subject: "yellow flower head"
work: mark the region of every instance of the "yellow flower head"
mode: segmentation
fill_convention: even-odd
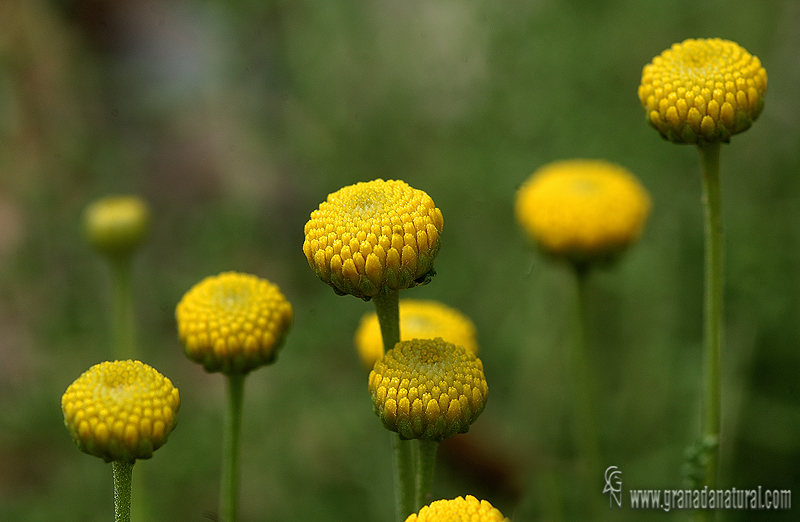
[[[189,358],[203,365],[206,371],[230,374],[244,374],[260,366],[273,362],[291,324],[294,310],[276,285],[252,275],[233,272],[228,272],[205,278],[186,293],[176,307],[176,315],[179,337]]]
[[[478,501],[474,496],[467,495],[465,499],[460,496],[451,500],[438,500],[422,508],[419,513],[410,515],[405,522],[509,522],[508,518],[504,517],[502,513],[485,500]]]
[[[540,168],[521,186],[516,196],[515,211],[517,220],[525,231],[549,254],[578,264],[612,259],[629,245],[638,239],[649,214],[651,203],[646,191],[632,174],[621,166],[601,160],[568,160],[551,163]]]
[[[411,187],[402,181],[378,179],[345,187],[333,193],[313,212],[305,226],[305,238],[303,249],[309,264],[319,278],[332,287],[337,294],[349,294],[368,300],[385,289],[399,290],[427,283],[433,274],[433,261],[439,250],[443,221],[442,213],[426,193]]]
[[[150,212],[148,206],[141,198],[134,196],[112,196],[100,199],[90,204],[86,209],[84,215],[84,225],[86,234],[91,245],[97,250],[106,255],[113,257],[120,257],[129,255],[144,242],[149,232],[150,226]]]
[[[472,353],[462,347],[438,339],[417,339],[399,342],[376,363],[369,377],[369,388],[375,412],[389,430],[398,432],[402,439],[414,438],[439,441],[457,434],[466,432],[483,410],[488,397],[488,387],[484,376],[482,362]]]
[[[78,447],[84,452],[110,461],[132,463],[137,459],[147,459],[166,442],[177,421],[176,417],[180,406],[179,393],[170,380],[151,367],[139,361],[126,360],[99,363],[85,372],[68,387],[62,397],[62,408],[65,424]]]
[[[399,306],[401,339],[429,339],[440,337],[453,344],[459,345],[476,354],[478,350],[475,327],[472,321],[460,312],[437,301],[404,299],[399,301]],[[368,370],[372,369],[376,361],[383,356],[383,341],[376,312],[370,312],[363,316],[355,335],[355,344],[362,362]]]
[[[734,42],[716,38],[712,39],[690,39],[674,44],[644,67],[638,93],[648,121],[667,140],[678,143],[728,142],[731,136],[747,130],[762,111],[767,87],[767,74],[759,59]]]

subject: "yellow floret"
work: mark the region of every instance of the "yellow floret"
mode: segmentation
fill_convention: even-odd
[[[186,293],[176,307],[178,334],[187,355],[190,359],[203,365],[206,371],[230,374],[244,374],[260,366],[273,362],[288,330],[292,323],[293,309],[277,286],[268,281],[252,275],[233,272],[227,272],[205,278]]]
[[[87,206],[84,216],[84,225],[86,234],[91,245],[100,252],[113,257],[129,255],[146,239],[150,228],[150,214],[148,206],[142,199],[135,196],[113,196],[100,199]]]
[[[419,513],[410,515],[405,522],[509,522],[508,518],[504,517],[502,513],[485,500],[478,501],[474,496],[467,495],[465,499],[460,496],[451,500],[438,500],[422,508]]]
[[[462,347],[437,339],[417,339],[399,342],[378,361],[370,374],[368,388],[372,398],[375,412],[389,430],[398,432],[402,439],[425,439],[439,442],[456,434],[466,432],[483,410],[488,397],[488,387],[484,376],[482,362],[472,353]]]
[[[404,299],[399,301],[399,306],[401,339],[429,339],[440,337],[451,343],[462,346],[473,353],[478,354],[476,331],[473,322],[459,311],[436,301]],[[368,370],[372,369],[376,361],[383,356],[384,351],[379,322],[375,312],[370,312],[363,316],[355,335],[355,344],[362,362]]]
[[[524,230],[549,254],[578,264],[612,259],[639,238],[651,207],[649,195],[634,176],[621,166],[601,160],[569,160],[556,162],[540,167],[520,188],[516,197],[515,210],[516,218]]]
[[[179,393],[170,380],[151,367],[139,361],[124,360],[97,364],[85,372],[68,387],[62,397],[62,409],[65,424],[80,450],[109,461],[132,463],[137,459],[149,459],[154,451],[163,445],[176,424],[180,401]]]
[[[439,250],[443,221],[442,213],[426,193],[411,187],[402,181],[378,179],[345,187],[333,193],[313,212],[305,226],[305,239],[303,249],[309,265],[320,279],[329,285],[339,294],[349,294],[368,300],[386,289],[395,291],[427,283],[433,274],[433,261]]]
[[[664,51],[643,69],[638,95],[646,114],[647,121],[666,139],[677,143],[728,142],[731,136],[748,129],[761,113],[767,88],[767,74],[760,61],[735,42],[715,38],[711,39],[688,39]]]

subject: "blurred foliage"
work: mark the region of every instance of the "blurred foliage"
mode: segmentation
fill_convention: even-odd
[[[156,230],[134,266],[142,358],[174,381],[183,396],[177,429],[152,460],[140,462],[148,492],[144,505],[155,521],[215,519],[224,383],[185,359],[175,333],[174,308],[183,293],[204,276],[231,269],[253,273],[277,283],[295,307],[296,321],[276,365],[256,371],[247,382],[243,436],[242,521],[391,520],[393,508],[388,435],[373,414],[351,335],[371,304],[336,295],[316,279],[301,254],[303,224],[328,193],[359,180],[400,178],[430,194],[446,218],[434,282],[403,297],[438,299],[467,313],[476,323],[492,399],[470,433],[442,447],[434,494],[438,498],[469,494],[488,499],[514,521],[578,519],[586,502],[606,503],[601,476],[591,488],[581,484],[571,429],[567,353],[574,288],[569,271],[540,257],[517,228],[511,211],[515,188],[536,168],[557,158],[607,158],[634,171],[653,195],[654,211],[642,240],[618,265],[592,278],[590,336],[605,465],[618,465],[627,488],[680,488],[684,450],[698,435],[702,286],[702,222],[698,155],[693,148],[668,144],[646,125],[636,94],[642,67],[670,44],[692,36],[733,39],[762,59],[770,77],[765,111],[752,128],[723,148],[723,200],[727,233],[722,478],[725,487],[800,489],[800,321],[800,219],[800,103],[795,91],[800,79],[800,3],[789,0],[691,2],[687,0],[376,1],[6,0],[0,3],[0,520],[29,521],[105,521],[112,515],[111,467],[76,450],[63,426],[59,396],[83,370],[110,356],[109,273],[81,236],[80,215],[87,202],[109,193],[138,193],[151,202]],[[613,513],[615,520],[684,519],[686,514],[625,511]],[[789,520],[791,513],[728,512],[725,520]]]

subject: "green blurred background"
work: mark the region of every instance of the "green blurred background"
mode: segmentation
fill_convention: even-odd
[[[112,518],[111,466],[78,452],[63,425],[59,396],[90,365],[110,357],[110,273],[81,236],[81,212],[90,200],[111,193],[138,193],[153,205],[153,236],[134,263],[141,357],[173,380],[183,397],[177,429],[151,460],[141,462],[152,521],[200,521],[216,519],[224,393],[222,376],[207,373],[184,357],[175,332],[174,307],[184,292],[205,276],[228,270],[248,271],[277,283],[295,307],[295,323],[276,365],[253,371],[246,384],[243,448],[242,521],[389,521],[394,517],[389,436],[373,413],[352,338],[359,319],[373,305],[337,295],[315,278],[302,255],[303,223],[328,193],[360,180],[400,178],[431,195],[446,219],[434,282],[401,296],[442,300],[469,315],[476,324],[490,392],[488,407],[469,433],[442,447],[434,490],[436,499],[468,494],[488,499],[514,521],[577,520],[587,502],[608,504],[600,475],[592,486],[580,482],[571,419],[568,348],[574,289],[570,271],[543,259],[521,233],[511,214],[515,189],[533,170],[552,160],[576,157],[605,158],[633,170],[652,194],[653,212],[642,239],[613,269],[597,272],[590,282],[590,336],[604,464],[620,467],[624,488],[678,488],[684,452],[699,433],[703,232],[698,155],[694,147],[668,144],[647,126],[636,94],[642,67],[669,45],[689,37],[722,37],[736,41],[761,59],[770,77],[765,110],[752,128],[722,148],[723,200],[727,235],[722,470],[724,487],[800,489],[800,266],[800,98],[800,4],[796,1],[583,0],[489,1],[170,0],[3,0],[0,4],[0,521],[100,521]],[[688,514],[632,511],[611,511],[608,520],[685,520]],[[793,520],[795,510],[781,513],[728,512],[725,520]]]

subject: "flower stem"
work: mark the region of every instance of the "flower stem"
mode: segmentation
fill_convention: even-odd
[[[436,455],[439,443],[434,441],[420,439],[416,439],[415,442],[417,446],[415,454],[416,466],[416,483],[414,503],[414,508],[412,512],[416,512],[424,506],[429,503],[430,499],[434,474],[436,459]]]
[[[114,487],[115,522],[130,522],[131,518],[131,485],[132,473],[134,464],[114,461],[112,464],[112,471]]]
[[[227,375],[228,395],[228,407],[226,417],[226,423],[223,441],[224,448],[220,500],[220,521],[225,522],[236,522],[238,518],[239,472],[239,445],[241,426],[244,384],[245,375],[239,374]]]
[[[399,292],[395,290],[388,290],[388,289],[372,298],[376,311],[381,331],[384,348],[384,353],[393,347],[400,339],[399,302]]]
[[[599,440],[593,398],[594,392],[594,380],[590,355],[588,350],[587,335],[587,293],[589,270],[589,265],[575,265],[576,287],[576,295],[574,327],[574,338],[571,364],[573,375],[573,392],[578,444],[580,455],[584,462],[585,483],[590,490],[592,485],[601,480]],[[591,511],[597,512],[596,507],[592,506]]]
[[[702,163],[703,185],[703,199],[705,210],[705,267],[704,312],[704,393],[702,427],[702,439],[709,447],[704,473],[703,484],[712,489],[716,486],[718,464],[721,417],[721,371],[723,284],[723,231],[720,188],[720,142],[703,144],[699,148]]]
[[[396,518],[398,522],[403,522],[410,514],[414,512],[415,494],[414,465],[416,458],[416,447],[413,440],[404,440],[400,438],[399,434],[391,433],[391,437],[393,446],[393,462],[395,489],[395,500]]]
[[[110,263],[112,273],[113,299],[113,340],[115,357],[120,360],[135,359],[137,355],[135,333],[135,321],[133,308],[132,287],[132,260],[130,256],[126,256],[119,258],[111,258]]]

